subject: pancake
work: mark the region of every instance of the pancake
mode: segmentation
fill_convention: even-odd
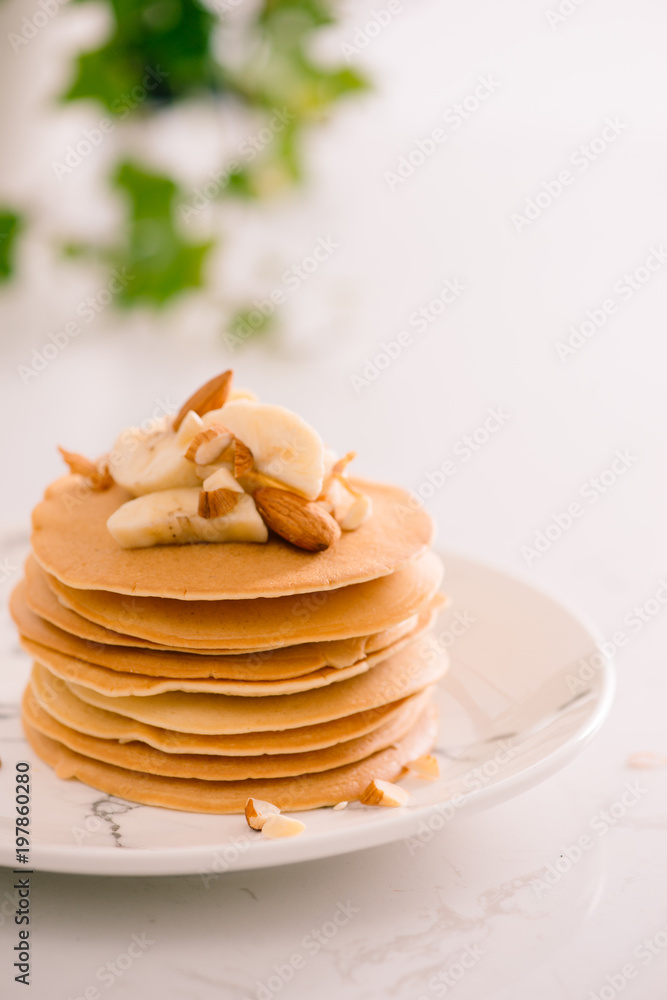
[[[63,606],[48,585],[48,577],[33,557],[28,557],[24,567],[26,589],[25,596],[28,608],[46,621],[88,642],[96,643],[115,644],[165,650],[171,648],[136,637],[124,635],[114,630],[107,629],[83,618]]]
[[[251,653],[218,655],[212,650],[193,652],[172,652],[92,642],[66,632],[32,612],[26,602],[27,583],[23,580],[15,588],[10,599],[10,612],[22,636],[67,656],[111,670],[163,678],[221,678],[233,680],[270,681],[295,678],[312,673],[324,667],[344,668],[358,662],[366,655],[380,651],[409,635],[416,635],[429,625],[434,612],[429,610],[418,616],[413,616],[393,628],[368,636],[322,643],[310,643]]]
[[[40,672],[33,671],[30,682],[30,689],[39,705],[52,717],[64,725],[83,734],[122,742],[139,741],[166,753],[209,755],[242,756],[298,753],[317,750],[370,733],[400,712],[406,703],[427,698],[430,689],[380,707],[322,724],[281,731],[212,736],[182,733],[144,724],[112,712],[97,708],[78,699],[68,688],[65,682],[44,670]]]
[[[52,576],[48,577],[49,586],[69,609],[98,624],[167,645],[191,648],[211,648],[240,649],[294,645],[306,642],[340,639],[369,634],[394,626],[431,604],[442,578],[442,563],[433,553],[427,552],[390,575],[323,593],[258,599],[253,601],[226,600],[186,601],[166,598],[132,597],[101,590],[78,590],[67,586]]]
[[[247,799],[252,796],[275,803],[282,810],[296,811],[334,805],[340,801],[358,799],[372,779],[396,780],[402,774],[407,763],[430,750],[436,739],[436,719],[433,707],[428,706],[405,736],[390,747],[373,753],[361,761],[318,773],[282,778],[249,779],[241,781],[208,781],[195,778],[180,778],[142,773],[95,760],[72,750],[39,732],[24,720],[24,728],[28,741],[37,755],[54,769],[59,778],[76,778],[105,793],[134,802],[186,811],[218,814],[243,812]]]
[[[214,694],[174,692],[142,697],[130,696],[110,698],[80,684],[65,682],[72,693],[93,706],[124,715],[147,724],[182,732],[208,735],[281,730],[316,724],[383,705],[415,693],[443,677],[448,662],[444,655],[427,664],[409,648],[399,652],[367,672],[324,689],[258,698]],[[38,671],[48,669],[36,663],[34,670]]]
[[[329,667],[296,678],[271,681],[253,681],[201,678],[187,679],[152,677],[139,674],[125,674],[98,666],[67,656],[20,636],[21,646],[35,661],[48,668],[50,672],[66,681],[80,684],[109,697],[137,696],[142,697],[169,692],[209,693],[236,696],[260,697],[289,694],[326,686],[337,681],[350,678],[366,671],[377,659],[383,658],[383,653],[376,654],[371,658],[364,658],[352,666],[340,669]],[[385,655],[391,655],[393,647]]]
[[[288,679],[252,681],[243,679],[179,678],[167,678],[110,670],[58,652],[20,635],[21,645],[34,659],[62,679],[81,684],[109,697],[132,696],[148,696],[172,691],[197,692],[258,697],[289,694],[323,687],[359,675],[397,652],[417,636],[413,633],[347,667],[324,667],[311,673]],[[431,616],[426,614],[421,633],[429,626]]]
[[[90,461],[60,449],[69,468],[81,471],[51,482],[32,514],[32,553],[9,603],[22,646],[34,661],[22,705],[22,723],[31,748],[63,779],[76,778],[95,789],[139,803],[192,812],[241,814],[249,796],[268,799],[284,810],[304,810],[359,798],[371,779],[399,780],[411,760],[432,749],[436,738],[435,687],[448,668],[447,652],[435,657],[420,638],[446,599],[438,591],[444,570],[430,548],[434,527],[431,517],[403,488],[359,479],[347,480],[358,499],[346,517],[363,522],[354,530],[343,531],[322,516],[318,534],[286,495],[271,515],[267,490],[266,522],[305,545],[329,544],[323,551],[306,551],[269,530],[268,542],[196,542],[125,549],[111,536],[106,523],[133,494],[100,471],[96,490],[89,485]],[[314,453],[304,455],[288,437],[299,417],[268,408],[270,448],[265,455],[263,427],[251,422],[233,446],[234,475],[264,483],[248,466],[275,459],[268,471],[302,483],[315,496],[324,470],[326,489],[354,453],[334,464],[314,433],[304,425]],[[179,502],[158,489],[204,478],[204,468],[191,469],[169,433],[165,463],[155,450],[165,435],[160,431],[143,456],[120,455],[125,467],[117,476],[140,489],[157,487],[156,506]],[[229,388],[230,371],[203,386],[184,406],[205,411]],[[182,540],[190,530],[153,531],[146,524],[139,541]],[[228,441],[216,438],[205,455],[197,441],[188,453],[206,463]],[[223,491],[199,501],[223,505]],[[190,413],[184,434],[202,425]],[[288,477],[287,456],[300,458]],[[333,510],[340,525],[343,508]]]
[[[123,550],[106,529],[107,518],[132,495],[116,484],[102,493],[83,488],[80,477],[68,474],[52,483],[33,512],[32,552],[45,570],[70,587],[146,597],[169,597],[187,601],[268,598],[325,591],[389,575],[425,551],[433,537],[433,523],[427,512],[414,504],[407,492],[395,486],[353,479],[350,484],[372,498],[373,514],[355,531],[344,532],[338,541],[322,553],[305,552],[273,534],[265,545],[244,542],[202,543]]]
[[[424,702],[418,699],[409,701],[391,718],[368,734],[321,750],[300,753],[230,757],[226,756],[164,753],[143,743],[101,739],[82,734],[59,723],[41,707],[28,686],[23,699],[23,716],[28,725],[72,750],[96,760],[133,770],[164,776],[224,781],[293,776],[323,771],[361,760],[378,750],[384,749],[405,736],[423,710]]]

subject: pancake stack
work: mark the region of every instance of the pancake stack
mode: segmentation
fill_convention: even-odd
[[[75,778],[103,792],[143,804],[206,813],[242,813],[249,797],[267,800],[284,810],[305,810],[359,798],[372,779],[397,780],[409,762],[431,750],[435,740],[434,686],[446,670],[446,656],[422,655],[423,638],[440,604],[441,564],[429,548],[432,536],[431,518],[396,487],[360,480],[351,482],[373,500],[373,516],[324,552],[306,552],[273,535],[262,545],[241,542],[177,545],[127,550],[119,547],[106,529],[107,518],[131,496],[117,484],[103,490],[91,489],[80,475],[66,475],[51,485],[33,515],[32,553],[10,605],[24,647],[35,663],[23,702],[23,726],[33,750],[63,778]]]

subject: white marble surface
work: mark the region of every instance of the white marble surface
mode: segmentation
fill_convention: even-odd
[[[627,759],[639,750],[665,754],[665,604],[650,601],[667,577],[665,267],[631,295],[613,287],[667,239],[664,112],[666,11],[652,0],[586,0],[553,29],[544,16],[553,3],[459,1],[411,4],[368,46],[363,57],[379,80],[379,92],[345,111],[312,144],[314,181],[303,204],[277,206],[245,230],[246,255],[299,260],[320,236],[331,233],[342,246],[289,302],[283,346],[252,347],[231,357],[244,383],[305,413],[339,449],[357,448],[359,470],[418,488],[446,458],[456,470],[428,501],[444,545],[530,573],[591,617],[608,638],[620,632],[618,699],[605,728],[575,762],[537,788],[482,814],[457,821],[411,857],[403,843],[275,871],[227,874],[206,888],[198,877],[136,879],[40,875],[34,879],[34,998],[56,1000],[84,996],[87,988],[120,1000],[155,993],[165,1000],[266,997],[259,988],[297,953],[304,962],[288,982],[274,980],[272,996],[412,1000],[449,995],[464,1000],[663,999],[667,985],[667,768],[633,771]],[[186,302],[164,322],[120,321],[106,312],[26,386],[16,370],[81,301],[82,285],[61,268],[49,271],[48,239],[67,205],[91,195],[94,163],[67,190],[54,188],[48,161],[85,120],[60,117],[45,130],[44,92],[31,83],[48,47],[47,28],[15,64],[24,86],[3,87],[3,119],[11,137],[0,175],[4,189],[47,213],[22,260],[21,279],[2,303],[3,325],[10,333],[3,357],[4,522],[23,525],[45,482],[59,471],[54,441],[85,452],[103,451],[120,422],[145,417],[166,395],[173,403],[229,356],[215,344],[215,309]],[[405,184],[390,192],[383,175],[489,73],[502,85]],[[357,394],[350,381],[448,280],[458,279],[468,287],[378,378]],[[573,357],[561,361],[554,346],[611,296],[619,308]],[[510,217],[569,165],[576,179],[519,235]],[[628,126],[585,171],[569,160],[616,116]],[[586,833],[594,846],[541,896],[533,883]],[[575,501],[581,512],[543,554],[530,557],[525,548]],[[647,791],[603,836],[599,818],[636,779]],[[119,977],[96,979],[97,970],[124,954],[134,933],[153,942]],[[498,406],[510,416],[468,459],[461,443]],[[308,934],[325,926],[347,901],[357,911],[316,951]],[[3,995],[22,995],[10,982],[11,927],[3,923],[0,962]],[[633,456],[604,491],[587,483],[611,466],[618,449]],[[456,986],[447,986],[467,948],[471,967]],[[355,33],[355,11],[335,44]],[[2,554],[8,581],[17,575],[9,555]],[[20,149],[39,151],[19,170]],[[20,22],[17,3],[5,7]]]

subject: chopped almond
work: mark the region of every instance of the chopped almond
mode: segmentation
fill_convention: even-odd
[[[231,512],[237,505],[239,498],[242,494],[234,490],[226,488],[220,488],[211,491],[203,490],[199,493],[198,512],[198,516],[209,519],[221,517]]]
[[[301,834],[305,828],[305,824],[298,820],[281,815],[271,814],[265,821],[262,827],[262,832],[264,836],[272,839],[295,836]]]
[[[256,830],[261,830],[269,817],[273,815],[277,815],[281,812],[278,807],[267,801],[250,797],[245,805],[245,813],[246,819],[250,827]]]
[[[249,472],[253,468],[254,460],[252,453],[248,447],[241,441],[237,437],[234,440],[234,476],[238,478]]]
[[[188,398],[179,411],[173,422],[173,428],[176,432],[186,415],[191,410],[201,416],[212,410],[221,408],[228,398],[232,382],[233,374],[232,370],[227,370],[207,382]]]
[[[97,465],[80,454],[70,452],[59,446],[58,450],[72,473],[81,475],[86,479],[92,490],[103,491],[111,487],[114,482],[109,470],[108,464],[104,461]]]
[[[360,802],[365,805],[375,806],[396,807],[405,805],[410,800],[410,793],[401,787],[391,782],[380,779],[373,779],[367,787],[360,798]]]
[[[432,754],[424,754],[414,760],[407,763],[407,768],[422,778],[432,780],[436,779],[440,777],[440,769],[438,760]]]
[[[217,461],[232,443],[233,437],[230,432],[219,423],[214,423],[208,428],[196,434],[185,453],[185,458],[200,466],[207,466]]]

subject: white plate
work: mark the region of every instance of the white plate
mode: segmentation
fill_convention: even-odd
[[[16,701],[29,669],[27,659],[11,640],[0,698],[0,803],[0,864],[16,865],[13,820],[13,778],[16,760],[32,760],[33,799],[30,868],[80,874],[147,875],[201,873],[205,882],[227,871],[265,867],[336,855],[411,836],[408,846],[415,850],[456,816],[499,803],[542,781],[571,759],[597,731],[611,706],[614,686],[613,666],[599,647],[595,631],[573,612],[526,581],[456,555],[443,555],[446,567],[445,588],[452,598],[451,608],[442,613],[435,631],[436,642],[449,646],[453,665],[439,688],[440,724],[437,754],[441,763],[441,779],[431,783],[412,778],[402,781],[414,793],[407,808],[390,809],[351,806],[341,811],[323,809],[297,814],[306,824],[306,832],[295,838],[271,841],[248,829],[243,816],[211,816],[139,806],[99,793],[76,781],[61,781],[31,753],[22,737]]]

